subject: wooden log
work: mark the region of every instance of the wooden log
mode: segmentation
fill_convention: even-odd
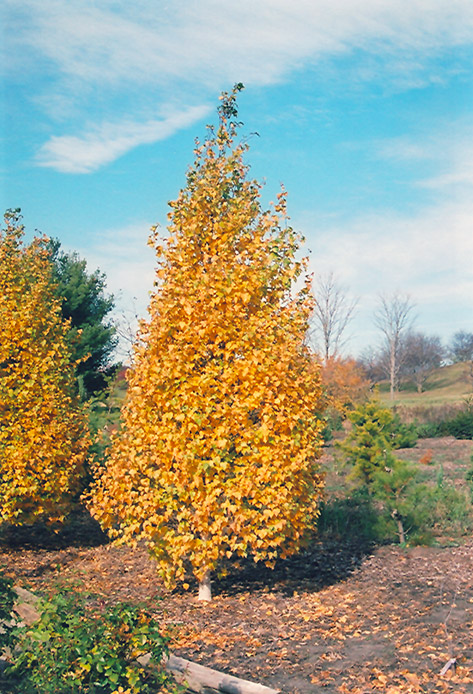
[[[177,682],[185,684],[189,691],[201,694],[210,694],[217,692],[224,694],[280,694],[280,690],[276,690],[267,686],[226,674],[171,654],[165,664],[165,668],[173,675]],[[149,663],[149,656],[144,656],[139,659],[140,664],[145,665]]]
[[[165,663],[166,669],[172,674],[177,681],[186,684],[189,691],[201,694],[211,694],[217,692],[223,694],[280,694],[280,691],[260,684],[229,675],[171,654]],[[36,606],[39,598],[29,591],[15,586],[15,590],[19,599],[15,608],[21,619],[27,625],[34,623],[40,616]],[[145,667],[151,659],[149,654],[138,658],[138,662]]]

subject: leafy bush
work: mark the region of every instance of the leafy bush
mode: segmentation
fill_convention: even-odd
[[[373,501],[366,487],[361,487],[342,497],[327,498],[322,504],[317,526],[319,534],[330,539],[342,540],[350,542],[355,541],[364,544],[368,544],[379,541],[381,539],[378,533],[377,524],[379,512],[375,507]]]
[[[473,439],[473,409],[467,409],[458,413],[453,419],[447,420],[444,424],[444,428],[447,434],[453,436],[458,439]]]
[[[16,594],[13,588],[13,581],[0,573],[0,655],[4,652],[6,648],[12,648],[15,642],[15,628],[12,620],[14,616],[13,611],[16,598]]]
[[[89,614],[83,599],[63,593],[44,605],[40,619],[29,628],[24,630],[19,641],[19,654],[14,664],[7,668],[5,675],[9,694],[115,694],[120,691],[129,694],[149,694],[157,692],[175,692],[176,687],[162,665],[162,660],[168,651],[168,639],[161,634],[157,623],[144,609],[126,604],[121,604],[101,614]],[[152,668],[145,668],[137,662],[137,658],[150,652]]]

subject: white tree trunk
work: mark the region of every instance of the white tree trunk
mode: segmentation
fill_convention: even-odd
[[[207,570],[199,583],[199,587],[198,600],[201,601],[211,601],[212,597],[211,592],[211,573]]]

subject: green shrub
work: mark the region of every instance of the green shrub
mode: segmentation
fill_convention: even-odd
[[[16,594],[13,588],[13,581],[0,573],[0,655],[4,652],[6,648],[13,648],[16,638],[16,631],[13,621],[14,615],[13,610],[16,598]]]
[[[334,539],[338,541],[357,542],[361,544],[370,544],[381,539],[377,531],[378,512],[366,487],[361,487],[342,497],[334,497],[326,499],[322,504],[318,524],[318,533],[326,538]]]
[[[348,464],[352,466],[351,478],[359,480],[369,488],[376,472],[385,468],[392,468],[395,464],[395,459],[391,451],[396,448],[414,446],[417,440],[417,436],[414,425],[405,425],[401,423],[400,417],[389,409],[381,407],[377,401],[370,401],[359,406],[347,415],[352,424],[352,428],[346,439],[337,445],[346,456]]]
[[[428,422],[420,423],[416,425],[417,434],[419,438],[435,438],[446,435],[442,433],[442,423],[431,421]]]
[[[441,485],[437,485],[432,494],[432,505],[430,517],[432,525],[437,531],[448,534],[463,535],[470,532],[473,527],[472,509],[470,501],[465,493],[457,489],[451,484],[443,481]]]
[[[411,448],[415,446],[418,440],[418,435],[416,426],[414,423],[406,424],[402,422],[399,414],[395,412],[390,427],[391,446],[395,449],[406,448]]]
[[[417,424],[417,433],[420,438],[430,438],[446,436],[452,436],[458,439],[473,439],[473,409],[468,403],[467,406],[456,412],[453,416],[444,418],[443,420],[433,420]]]
[[[404,447],[412,434],[412,426],[399,430],[400,421],[389,411],[372,402],[359,407],[349,415],[353,427],[346,439],[337,446],[345,453],[347,463],[352,469],[348,477],[356,481],[358,485],[372,500],[370,505],[359,506],[358,510],[365,512],[369,530],[373,537],[391,541],[397,538],[401,542],[424,542],[433,538],[435,531],[450,532],[462,535],[471,525],[471,508],[465,495],[458,491],[452,486],[444,483],[443,469],[439,468],[435,487],[422,483],[416,468],[395,457],[392,449],[401,442]],[[333,526],[336,519],[332,517],[331,522]],[[332,516],[336,508],[331,508]]]
[[[7,692],[11,694],[112,694],[121,688],[130,694],[146,694],[176,691],[174,684],[162,665],[162,660],[168,651],[168,639],[161,634],[157,622],[142,608],[123,603],[100,614],[88,612],[83,599],[65,593],[59,595],[48,604],[44,603],[41,618],[33,625],[24,631],[19,642],[19,653],[15,663],[8,668],[5,673]],[[152,668],[146,668],[137,663],[136,658],[150,652]]]
[[[458,413],[453,419],[447,420],[444,424],[447,435],[451,435],[458,439],[473,439],[473,409],[467,409]]]

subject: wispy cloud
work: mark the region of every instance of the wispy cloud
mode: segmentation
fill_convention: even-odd
[[[176,4],[139,0],[131,5],[127,1],[105,2],[97,6],[83,0],[71,0],[65,5],[62,0],[7,0],[7,6],[14,6],[19,41],[54,63],[62,74],[103,84],[131,80],[166,82],[169,78],[194,79],[197,74],[205,78],[205,69],[210,70],[213,78],[219,75],[227,81],[235,71],[235,66],[249,78],[263,84],[279,79],[302,60],[356,48],[393,55],[404,56],[402,69],[410,69],[405,51],[428,51],[469,41],[473,35],[473,8],[470,0],[413,0],[401,6],[397,0],[295,0],[289,5],[285,0],[242,0],[238,3],[222,3],[218,0],[184,1]]]
[[[432,143],[423,142],[418,140],[414,142],[411,137],[404,136],[400,137],[387,139],[374,143],[374,148],[377,156],[383,159],[402,161],[406,161],[430,159],[433,157],[433,150]]]
[[[452,190],[468,189],[468,193],[471,198],[473,183],[473,133],[470,128],[470,134],[466,137],[455,137],[444,140],[444,157],[443,166],[439,167],[440,171],[433,175],[419,182],[420,186],[451,194]]]
[[[80,136],[54,136],[42,146],[36,157],[37,162],[40,166],[49,167],[65,173],[90,173],[113,161],[138,145],[149,144],[167,138],[180,129],[184,128],[201,119],[210,110],[205,106],[191,107],[184,111],[161,120],[155,120],[142,123],[109,123],[103,124]]]
[[[125,121],[142,121],[143,95],[135,100],[139,88],[144,86],[164,103],[184,112],[190,103],[203,103],[218,90],[240,80],[251,86],[275,84],[288,78],[291,72],[334,56],[358,50],[377,59],[357,72],[357,80],[371,80],[383,71],[411,87],[437,77],[422,74],[429,71],[429,59],[439,51],[461,45],[473,39],[473,3],[468,0],[412,0],[408,3],[390,0],[294,0],[289,4],[284,0],[241,0],[237,3],[223,3],[219,0],[184,0],[178,3],[116,0],[93,4],[85,0],[5,0],[11,23],[5,42],[4,67],[14,72],[45,70],[51,79],[32,90],[32,98],[53,117],[75,114],[78,123],[89,117],[98,95],[103,120],[116,123],[111,116],[117,94],[128,94],[127,107],[120,106]],[[99,125],[84,134],[55,135],[42,147],[37,162],[67,172],[88,172],[108,163],[132,147],[170,134],[174,128],[156,122],[133,126],[126,123],[113,126]]]
[[[315,274],[334,270],[339,278],[349,287],[350,295],[359,299],[358,310],[351,328],[351,339],[348,347],[352,354],[378,344],[380,337],[373,324],[373,314],[380,292],[387,295],[400,291],[410,296],[419,316],[416,327],[425,332],[438,335],[447,340],[458,329],[470,330],[473,311],[473,236],[471,232],[471,220],[473,216],[473,202],[465,200],[460,204],[446,203],[433,206],[420,212],[414,217],[399,215],[390,210],[374,215],[360,216],[348,224],[319,227],[317,234],[308,235],[308,243],[311,249],[311,267]]]
[[[365,303],[375,300],[377,292],[390,293],[399,289],[412,294],[418,302],[427,303],[469,304],[473,311],[473,269],[471,261],[473,257],[473,236],[471,232],[471,220],[473,216],[473,202],[465,200],[461,203],[441,203],[424,210],[413,217],[396,214],[389,210],[379,213],[359,217],[348,224],[319,227],[316,235],[307,236],[312,252],[312,267],[316,274],[334,268],[355,294],[362,296]]]

